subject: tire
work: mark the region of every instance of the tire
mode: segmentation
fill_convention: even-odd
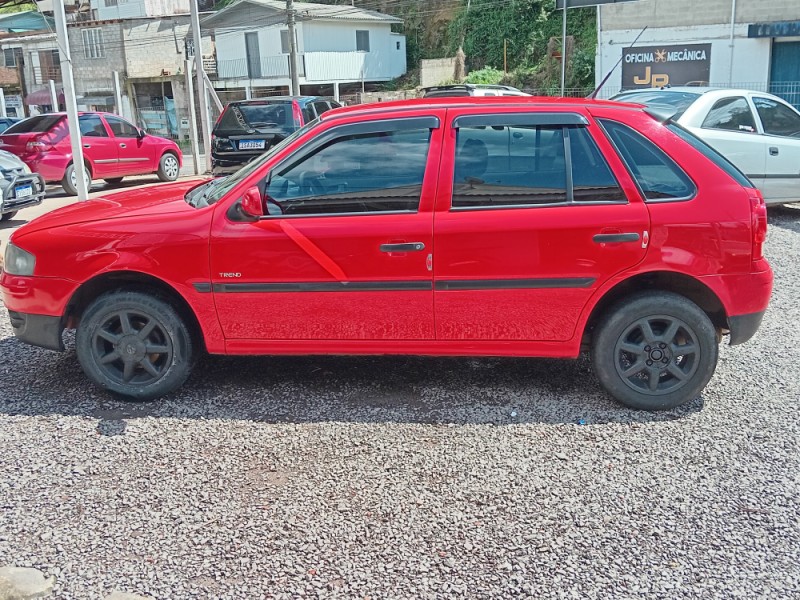
[[[5,213],[0,216],[0,221],[7,221],[13,219],[16,215],[18,211],[14,211],[6,213]]]
[[[717,331],[709,318],[695,303],[675,293],[654,291],[636,294],[616,304],[604,317],[595,331],[592,349],[592,358],[595,372],[603,387],[621,403],[631,408],[653,411],[675,408],[697,397],[713,375],[718,359]]]
[[[92,302],[83,315],[76,334],[76,350],[79,361],[86,375],[102,388],[132,399],[142,401],[155,399],[175,390],[185,382],[191,370],[194,348],[190,332],[185,323],[172,306],[160,299],[145,293],[126,291],[105,293]]]
[[[123,177],[116,177],[114,178],[108,178],[104,179],[105,182],[109,184],[115,185],[120,183],[123,181]]]
[[[177,156],[171,152],[167,152],[161,157],[157,174],[159,179],[164,182],[174,181],[178,178],[180,171],[180,165]]]
[[[78,195],[76,175],[74,164],[71,163],[67,168],[61,183],[63,188],[68,195]],[[91,174],[88,168],[84,167],[84,175],[87,181],[87,192],[91,185]]]

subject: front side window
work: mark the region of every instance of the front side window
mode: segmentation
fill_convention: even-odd
[[[697,192],[694,183],[672,159],[652,142],[628,126],[618,122],[605,119],[598,120],[607,133],[642,192],[646,200],[678,200],[689,199]]]
[[[267,213],[288,215],[323,215],[357,213],[374,213],[418,210],[430,139],[430,129],[413,129],[362,134],[345,135],[333,139],[300,159],[285,166],[280,166],[273,172],[267,187]]]
[[[370,52],[369,30],[356,30],[356,51]]]
[[[563,132],[561,126],[478,126],[458,128],[452,203],[452,208],[473,208],[563,203],[567,201],[567,179]]]
[[[115,137],[128,138],[134,138],[138,137],[138,130],[130,123],[121,118],[108,116],[106,119]]]
[[[781,103],[771,99],[763,97],[754,97],[753,100],[762,123],[766,134],[787,137],[800,137],[800,115],[789,107]]]
[[[90,29],[83,29],[82,33],[84,52],[84,57],[87,59],[98,59],[104,57],[103,33],[101,28],[94,28]]]
[[[752,133],[756,131],[755,120],[749,105],[744,97],[729,97],[717,101],[712,107],[702,125],[703,128],[717,129]]]
[[[79,117],[79,128],[82,136],[87,137],[108,137],[108,135],[104,125],[100,117],[96,115],[84,115]]]

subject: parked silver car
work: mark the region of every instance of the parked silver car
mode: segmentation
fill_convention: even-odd
[[[41,203],[45,196],[45,183],[42,177],[37,173],[33,173],[27,165],[15,155],[8,152],[0,150],[0,173],[2,177],[0,181],[0,191],[2,195],[0,199],[0,220],[5,221],[13,218],[20,209]]]

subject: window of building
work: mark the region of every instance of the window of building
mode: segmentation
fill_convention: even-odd
[[[58,82],[62,81],[60,65],[60,56],[58,50],[38,50],[39,67],[34,67],[34,79],[36,83],[45,83],[51,80]]]
[[[104,57],[104,52],[103,33],[101,28],[93,28],[91,29],[82,29],[82,33],[84,52],[84,57],[87,59],[98,59]]]
[[[4,58],[4,66],[12,68],[16,67],[16,57],[15,52],[13,48],[6,48],[3,50]]]
[[[754,97],[753,100],[762,123],[764,132],[771,135],[800,138],[800,115],[785,105],[769,98],[761,97]]]
[[[267,193],[272,202],[280,207],[280,215],[336,215],[352,213],[376,213],[418,210],[430,138],[430,129],[411,129],[396,131],[388,130],[374,133],[346,135],[336,138],[296,162],[274,173],[269,182]]]
[[[755,119],[745,97],[730,97],[721,99],[714,104],[705,119],[702,125],[703,128],[709,128],[752,133],[756,131]]]
[[[356,30],[356,51],[370,52],[369,32],[368,30]]]
[[[104,6],[107,7],[113,7],[118,5],[118,0],[104,0]]]
[[[694,196],[696,187],[689,177],[669,156],[652,142],[631,128],[615,121],[603,119],[600,122],[647,200],[683,200]]]
[[[281,52],[285,54],[289,54],[290,52],[289,35],[288,30],[283,30],[280,32],[281,42]]]
[[[541,205],[567,202],[567,181],[563,131],[560,126],[490,126],[462,127],[458,128],[452,203],[453,208],[476,208]]]

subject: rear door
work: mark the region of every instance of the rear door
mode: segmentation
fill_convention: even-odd
[[[447,340],[564,342],[574,337],[577,320],[590,297],[608,278],[642,261],[646,251],[643,239],[649,226],[648,210],[639,198],[627,197],[603,154],[612,155],[615,171],[622,172],[622,165],[594,124],[581,112],[527,110],[490,114],[478,108],[448,110],[449,131],[443,151],[442,171],[434,225],[436,248],[434,264],[434,291],[437,339]]]
[[[116,177],[119,171],[119,157],[116,141],[111,137],[110,133],[101,117],[96,114],[85,114],[79,116],[79,127],[81,134],[81,141],[83,148],[84,158],[89,160],[92,166],[93,178]]]
[[[773,98],[753,95],[752,99],[762,126],[767,151],[765,177],[761,188],[766,200],[771,203],[787,202],[800,200],[800,114],[790,106]]]

